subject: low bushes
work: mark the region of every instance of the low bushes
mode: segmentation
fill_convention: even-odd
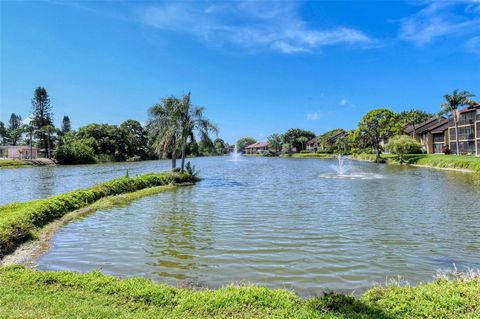
[[[131,192],[150,187],[190,182],[194,182],[197,178],[188,174],[172,173],[153,173],[130,178],[126,177],[116,179],[87,188],[73,191],[58,195],[45,199],[19,203],[12,203],[0,207],[0,258],[6,254],[14,250],[19,243],[33,236],[36,230],[72,211],[86,206],[104,197]]]
[[[83,274],[67,272],[42,272],[18,266],[0,267],[0,312],[6,318],[93,318],[236,318],[330,318],[370,318],[383,319],[418,318],[480,318],[480,279],[477,275],[470,278],[441,279],[414,287],[400,285],[396,283],[383,287],[377,287],[367,291],[361,298],[335,293],[327,293],[323,296],[303,300],[291,291],[254,286],[230,286],[216,290],[197,290],[181,289],[140,278],[122,279],[103,275],[99,271]]]
[[[59,164],[65,164],[63,165],[74,164],[91,164],[97,162],[93,149],[89,146],[85,144],[80,141],[73,141],[72,143],[66,144],[59,146],[56,152],[55,156]]]

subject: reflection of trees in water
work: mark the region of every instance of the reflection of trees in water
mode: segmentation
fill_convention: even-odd
[[[214,240],[212,233],[212,221],[209,214],[197,210],[192,203],[192,196],[190,188],[184,188],[176,191],[162,194],[157,203],[155,208],[158,213],[157,217],[153,222],[150,232],[153,238],[150,239],[151,255],[156,261],[149,265],[159,268],[157,274],[163,277],[178,279],[183,280],[187,279],[192,279],[193,272],[201,267],[208,267],[207,264],[201,265],[198,258],[200,250],[204,250],[212,248]]]
[[[61,191],[55,192],[56,184],[56,172],[54,167],[41,167],[37,170],[33,170],[35,176],[32,177],[32,181],[37,181],[32,184],[34,188],[37,188],[32,191],[37,194],[42,194],[41,198],[49,197],[61,192]]]

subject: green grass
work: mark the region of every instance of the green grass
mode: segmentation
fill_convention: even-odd
[[[35,166],[34,164],[28,161],[24,160],[2,160],[4,159],[0,160],[0,169],[5,168],[16,168],[31,167]]]
[[[405,160],[408,164],[412,164],[429,166],[434,167],[443,168],[466,169],[478,172],[480,172],[480,157],[476,156],[462,155],[452,155],[430,154],[423,154],[417,155],[414,154],[410,155],[406,155]]]
[[[195,181],[195,177],[185,174],[167,172],[165,173],[153,173],[130,178],[126,177],[116,179],[93,186],[89,188],[76,190],[48,198],[26,202],[8,204],[0,207],[0,258],[6,254],[12,252],[18,245],[24,241],[35,237],[38,230],[49,223],[60,218],[66,214],[77,209],[85,207],[103,198],[137,191],[158,186],[191,182]],[[118,202],[127,199],[118,198]],[[141,194],[133,195],[134,196],[141,196]]]
[[[295,153],[291,154],[292,159],[293,158],[333,158],[334,156],[333,154],[323,153]]]
[[[419,165],[438,168],[461,169],[465,169],[480,172],[480,157],[477,156],[461,155],[426,154],[409,154],[404,156],[404,161],[408,164]],[[372,161],[376,160],[374,154],[359,154],[350,157],[355,160]],[[390,163],[398,164],[395,154],[382,154],[380,157]]]
[[[119,279],[96,272],[81,274],[66,272],[42,272],[18,266],[0,267],[0,317],[5,318],[175,318],[299,318],[307,319],[321,318],[369,318],[384,319],[407,318],[480,318],[480,278],[474,277],[469,279],[441,280],[412,287],[396,285],[373,288],[357,299],[351,296],[329,293],[322,297],[302,299],[292,292],[284,290],[273,290],[257,286],[230,286],[216,290],[194,290],[182,289],[160,284],[141,278]]]

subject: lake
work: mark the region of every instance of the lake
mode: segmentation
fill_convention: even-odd
[[[236,162],[229,161],[229,156],[191,159],[204,179],[196,185],[143,198],[128,205],[98,212],[64,226],[54,235],[53,248],[38,259],[38,268],[45,270],[69,270],[83,272],[98,269],[121,277],[142,276],[179,286],[216,288],[232,282],[253,283],[275,288],[289,288],[304,296],[319,294],[326,289],[345,291],[359,291],[398,276],[413,284],[432,280],[437,270],[455,267],[462,269],[480,266],[480,183],[474,174],[346,161],[349,169],[343,177],[335,172],[337,161],[333,160],[248,157]],[[127,168],[130,175],[168,169],[170,161],[146,161],[148,162],[46,167],[0,170],[1,203],[42,198],[125,175]]]

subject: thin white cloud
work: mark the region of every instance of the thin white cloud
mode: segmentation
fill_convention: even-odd
[[[355,106],[350,100],[345,97],[342,97],[338,103],[338,105],[345,107],[353,107]]]
[[[146,25],[165,31],[189,34],[209,43],[220,44],[231,44],[248,49],[266,49],[289,54],[310,51],[326,46],[339,45],[352,45],[371,46],[374,42],[370,37],[360,30],[343,26],[322,30],[309,27],[306,22],[299,17],[297,5],[293,2],[279,2],[245,1],[243,2],[222,2],[213,4],[200,2],[168,2],[162,5],[152,5],[141,8],[140,12],[140,20]]]
[[[480,36],[476,36],[468,40],[465,46],[466,51],[472,53],[476,54],[480,54]]]
[[[480,34],[480,2],[476,0],[465,0],[460,1],[427,2],[424,8],[417,13],[402,20],[400,32],[400,38],[421,45],[427,44],[433,42],[436,38],[448,36],[452,37],[476,34]]]
[[[317,112],[311,112],[313,113],[308,113],[306,116],[307,119],[310,120],[319,120],[320,118],[320,114]]]

